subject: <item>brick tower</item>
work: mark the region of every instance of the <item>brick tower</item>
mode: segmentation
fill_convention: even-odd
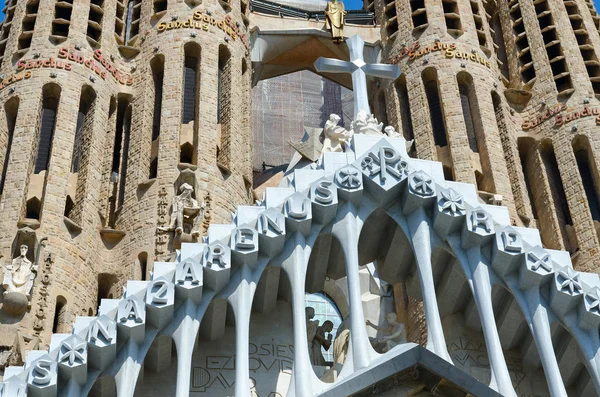
[[[386,60],[399,64],[405,74],[395,83],[382,82],[380,91],[373,94],[386,109],[389,122],[399,126],[407,139],[413,139],[416,157],[442,161],[447,178],[476,184],[481,200],[490,203],[500,202],[510,208],[513,225],[540,228],[543,244],[548,248],[569,250],[577,269],[597,272],[600,265],[598,230],[600,218],[598,141],[600,78],[600,38],[598,31],[600,20],[591,0],[548,1],[438,0],[377,1],[364,3],[366,8],[375,11],[380,23]]]
[[[199,236],[156,228],[169,229],[171,203],[185,182],[193,188],[191,196],[202,208],[196,228],[200,235],[207,233],[208,222],[229,221],[235,205],[251,202],[250,95],[250,72],[248,30],[248,2],[212,1],[201,6],[194,0],[178,1],[104,0],[80,1],[8,0],[5,10],[6,18],[0,31],[1,88],[0,137],[1,197],[0,252],[6,265],[19,255],[19,246],[28,245],[27,258],[39,268],[27,311],[13,315],[0,313],[2,362],[19,360],[17,349],[9,350],[16,342],[47,344],[50,333],[68,331],[75,315],[95,313],[100,299],[120,296],[125,279],[147,280],[154,260],[168,260],[181,241],[197,240]]]

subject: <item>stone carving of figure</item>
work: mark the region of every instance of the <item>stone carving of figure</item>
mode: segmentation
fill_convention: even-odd
[[[398,131],[397,132],[393,126],[388,126],[384,128],[384,132],[391,138],[402,138],[403,136]]]
[[[198,201],[192,197],[193,187],[187,183],[183,183],[180,188],[180,194],[172,199],[172,205],[170,223],[169,227],[160,227],[157,229],[164,231],[175,231],[176,234],[182,234],[184,231],[184,223],[192,224],[190,234],[194,237],[200,237],[199,225],[205,205],[199,206]]]
[[[20,246],[20,256],[13,259],[11,264],[5,266],[4,279],[3,281],[4,295],[15,292],[23,294],[29,299],[37,268],[26,256],[28,249],[27,245],[24,244]]]
[[[349,315],[340,325],[337,330],[336,336],[334,340],[333,346],[334,364],[338,363],[342,365],[345,361],[348,352],[349,338],[350,334],[349,325]]]
[[[324,129],[324,133],[325,137],[323,144],[323,148],[322,152],[343,152],[345,143],[350,140],[352,134],[343,127],[338,125],[339,121],[341,120],[340,116],[335,114],[331,114],[328,121],[326,121]]]
[[[334,43],[338,44],[343,41],[343,36],[344,16],[348,13],[345,11],[343,2],[339,0],[333,0],[328,2],[325,12],[325,23],[326,29],[331,30],[331,32]]]
[[[407,336],[405,327],[403,323],[398,322],[396,314],[391,312],[386,314],[386,318],[388,325],[387,327],[380,327],[367,320],[366,324],[378,331],[381,331],[383,335],[379,338],[373,338],[371,342],[374,348],[380,352],[384,353],[390,350],[394,347],[400,344],[407,343]]]
[[[356,118],[351,124],[352,134],[378,135],[382,135],[383,123],[378,123],[378,121],[372,114],[368,114],[365,110],[360,110],[357,114]]]
[[[318,320],[311,320],[315,317],[315,312],[314,308],[310,307],[305,308],[306,317],[307,333],[307,337],[309,349],[309,353],[312,354],[310,349],[311,346],[318,327]],[[311,354],[311,362],[312,360],[312,356]]]
[[[331,333],[333,329],[333,323],[328,320],[316,329],[316,332],[312,341],[312,345],[310,346],[310,350],[311,364],[319,366],[325,366],[328,365],[323,356],[321,347],[328,351],[331,346],[333,337]],[[328,334],[326,337],[326,333]]]

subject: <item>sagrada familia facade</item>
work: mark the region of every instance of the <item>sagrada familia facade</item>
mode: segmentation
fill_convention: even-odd
[[[49,396],[133,397],[138,396],[600,396],[600,139],[593,134],[600,132],[600,17],[590,0],[366,0],[361,11],[347,11],[340,0],[314,6],[291,0],[6,0],[0,36],[0,397]],[[345,123],[336,107],[323,102],[322,125],[298,130],[293,155],[286,163],[253,168],[253,126],[262,121],[251,92],[258,83],[307,69],[354,92],[353,111]],[[280,86],[281,117],[303,106],[303,98]],[[284,123],[261,130],[262,140],[287,132]]]

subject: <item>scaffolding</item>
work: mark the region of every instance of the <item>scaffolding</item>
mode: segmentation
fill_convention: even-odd
[[[262,172],[267,168],[279,167],[288,163],[294,153],[294,149],[287,143],[290,141],[298,142],[302,139],[305,127],[323,127],[330,114],[335,112],[343,119],[339,122],[348,128],[353,116],[353,92],[340,85],[309,71],[301,71],[261,81],[253,88],[252,96],[253,160],[253,168],[255,172]]]

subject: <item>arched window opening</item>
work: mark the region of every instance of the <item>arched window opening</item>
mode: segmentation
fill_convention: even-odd
[[[64,0],[55,2],[55,8],[54,19],[52,22],[52,35],[54,39],[63,40],[68,37],[70,26],[72,12],[73,6],[73,0]]]
[[[378,121],[384,123],[384,127],[388,125],[387,115],[386,112],[386,103],[385,96],[383,90],[380,90],[380,91],[377,96],[376,110],[377,116]]]
[[[96,97],[96,93],[91,87],[87,85],[83,87],[80,99],[74,142],[72,155],[71,172],[74,173],[78,173],[80,168],[81,161],[84,156],[84,150],[90,142],[92,133],[92,112],[90,112],[91,107]]]
[[[93,47],[97,47],[100,45],[102,33],[102,27],[104,12],[103,8],[104,0],[91,0],[90,5],[88,18],[87,33],[86,31],[88,41]]]
[[[579,136],[574,139],[572,144],[581,179],[582,181],[587,200],[593,220],[600,222],[600,198],[598,194],[597,177],[597,171],[594,166],[593,155],[591,151],[587,137]]]
[[[411,17],[413,25],[413,29],[418,32],[422,32],[429,26],[427,12],[425,5],[425,0],[410,0],[411,12]]]
[[[562,225],[572,225],[572,221],[562,180],[552,144],[548,142],[543,142],[540,149],[543,163],[546,169],[546,173],[550,184],[552,194],[554,201],[555,211]]]
[[[26,6],[25,15],[22,20],[21,32],[18,38],[18,48],[19,52],[18,55],[22,56],[29,48],[31,44],[39,7],[40,0],[30,0]]]
[[[228,93],[229,86],[230,84],[231,74],[229,62],[230,58],[230,54],[228,50],[225,46],[220,46],[219,49],[218,78],[218,90],[217,113],[217,122],[219,125],[222,121],[223,112],[229,112],[228,104],[229,100]]]
[[[521,79],[524,84],[532,85],[535,81],[536,73],[531,55],[530,46],[525,28],[524,21],[520,5],[519,0],[514,0],[510,9],[510,15],[513,28],[513,35],[516,37],[515,42],[517,48],[518,60],[518,65],[521,75]]]
[[[140,273],[140,278],[143,282],[147,280],[147,269],[148,253],[146,252],[141,252],[138,256],[139,269]]]
[[[116,185],[118,182],[118,190],[117,195],[112,197],[118,197],[117,206],[115,210],[123,206],[128,162],[130,136],[131,118],[132,109],[130,103],[132,99],[128,96],[123,95],[118,97],[116,124],[116,131],[113,149],[112,170],[112,174],[117,177],[112,182]]]
[[[533,165],[531,161],[533,146],[532,148],[533,143],[531,138],[519,138],[517,143],[521,165],[521,171],[523,174],[526,188],[532,212],[534,219],[538,219],[537,209],[533,193],[531,181],[532,177],[531,173],[533,173]]]
[[[444,165],[443,168],[444,179],[448,181],[454,181],[453,169],[451,167]]]
[[[479,152],[476,132],[475,128],[476,128],[473,109],[473,104],[470,97],[471,93],[471,89],[465,83],[459,83],[459,92],[463,116],[469,144],[470,149],[475,153]]]
[[[4,194],[3,193],[6,177],[10,156],[13,139],[18,111],[19,105],[19,101],[18,97],[14,97],[9,100],[5,104],[4,108],[7,126],[6,148],[4,154],[4,158],[2,161],[2,172],[0,182],[0,195]]]
[[[56,122],[56,116],[58,109],[60,94],[60,88],[56,85],[50,84],[43,87],[43,99],[41,117],[41,121],[39,125],[38,137],[39,136],[34,174],[38,174],[43,171],[47,170],[49,163],[53,138]]]
[[[442,2],[445,20],[448,33],[455,36],[461,35],[463,32],[459,12],[458,4],[456,0],[442,0]]]
[[[29,219],[34,219],[39,221],[40,219],[41,212],[42,208],[42,204],[40,200],[36,197],[32,197],[31,199],[27,200],[26,207],[26,218]]]
[[[62,296],[57,296],[54,315],[52,333],[65,333],[69,330],[65,329],[68,328],[67,319],[68,315],[66,310],[67,300]]]
[[[405,75],[403,74],[396,82],[395,86],[398,97],[400,109],[400,113],[402,124],[402,132],[404,136],[408,141],[414,139],[414,132],[412,123],[412,119],[409,99]]]
[[[97,296],[97,307],[99,307],[101,303],[102,299],[112,299],[117,281],[118,280],[116,276],[112,274],[106,273],[100,273],[97,278],[98,285]]]
[[[305,293],[305,307],[314,309],[314,316],[311,321],[318,321],[319,325],[323,325],[327,322],[332,322],[332,329],[329,333],[332,335],[337,335],[337,332],[343,320],[339,310],[333,299],[323,292],[317,292],[313,293]],[[323,347],[321,347],[321,353],[323,357],[328,365],[333,365],[334,358],[333,345],[327,350]]]
[[[154,98],[151,143],[150,156],[149,179],[153,179],[157,177],[158,167],[158,153],[162,110],[163,94],[164,70],[164,57],[160,55],[155,57],[154,57],[150,63],[153,83],[152,88]]]
[[[183,163],[192,164],[194,151],[193,147],[188,141],[181,146],[180,151],[180,163]]]
[[[115,32],[118,42],[127,46],[132,45],[139,32],[139,28],[142,0],[117,0],[116,5]]]
[[[422,75],[425,86],[425,90],[429,109],[430,119],[432,127],[435,145],[442,147],[447,146],[447,138],[442,106],[441,103],[436,71],[430,68],[425,70]]]
[[[226,46],[220,45],[219,50],[218,75],[217,123],[218,125],[219,144],[217,148],[217,164],[227,170],[230,170],[231,152],[231,111],[231,87],[233,74],[232,68],[231,55]]]
[[[559,94],[567,94],[572,92],[573,86],[567,63],[563,52],[560,38],[554,22],[552,12],[547,0],[542,0],[534,3],[540,29],[541,29],[547,55],[552,70],[554,83]]]
[[[502,74],[502,75],[507,83],[509,79],[508,60],[503,35],[502,25],[500,21],[499,13],[496,6],[498,3],[489,1],[485,3],[485,8],[490,35],[492,38],[494,51],[496,55],[496,59],[498,67]]]
[[[12,23],[16,8],[16,2],[11,0],[6,1],[5,15],[5,19],[0,30],[0,65],[4,57],[5,52]]]
[[[156,157],[151,161],[150,166],[149,179],[153,179],[157,178],[158,168],[158,158]]]
[[[70,195],[67,195],[65,205],[64,215],[65,217],[69,218],[71,217],[71,213],[75,205]]]
[[[196,46],[186,46],[185,49],[184,72],[182,114],[182,124],[186,124],[190,122],[195,121],[197,113],[198,78],[199,64],[200,60],[196,51]]]
[[[167,11],[168,3],[168,1],[166,0],[154,0],[153,5],[153,13],[156,14],[161,13]]]
[[[152,137],[152,141],[156,140],[160,134],[160,126],[162,109],[163,91],[164,69],[164,57],[160,56],[155,58],[151,61],[152,79],[153,77],[154,97],[153,118]]]

